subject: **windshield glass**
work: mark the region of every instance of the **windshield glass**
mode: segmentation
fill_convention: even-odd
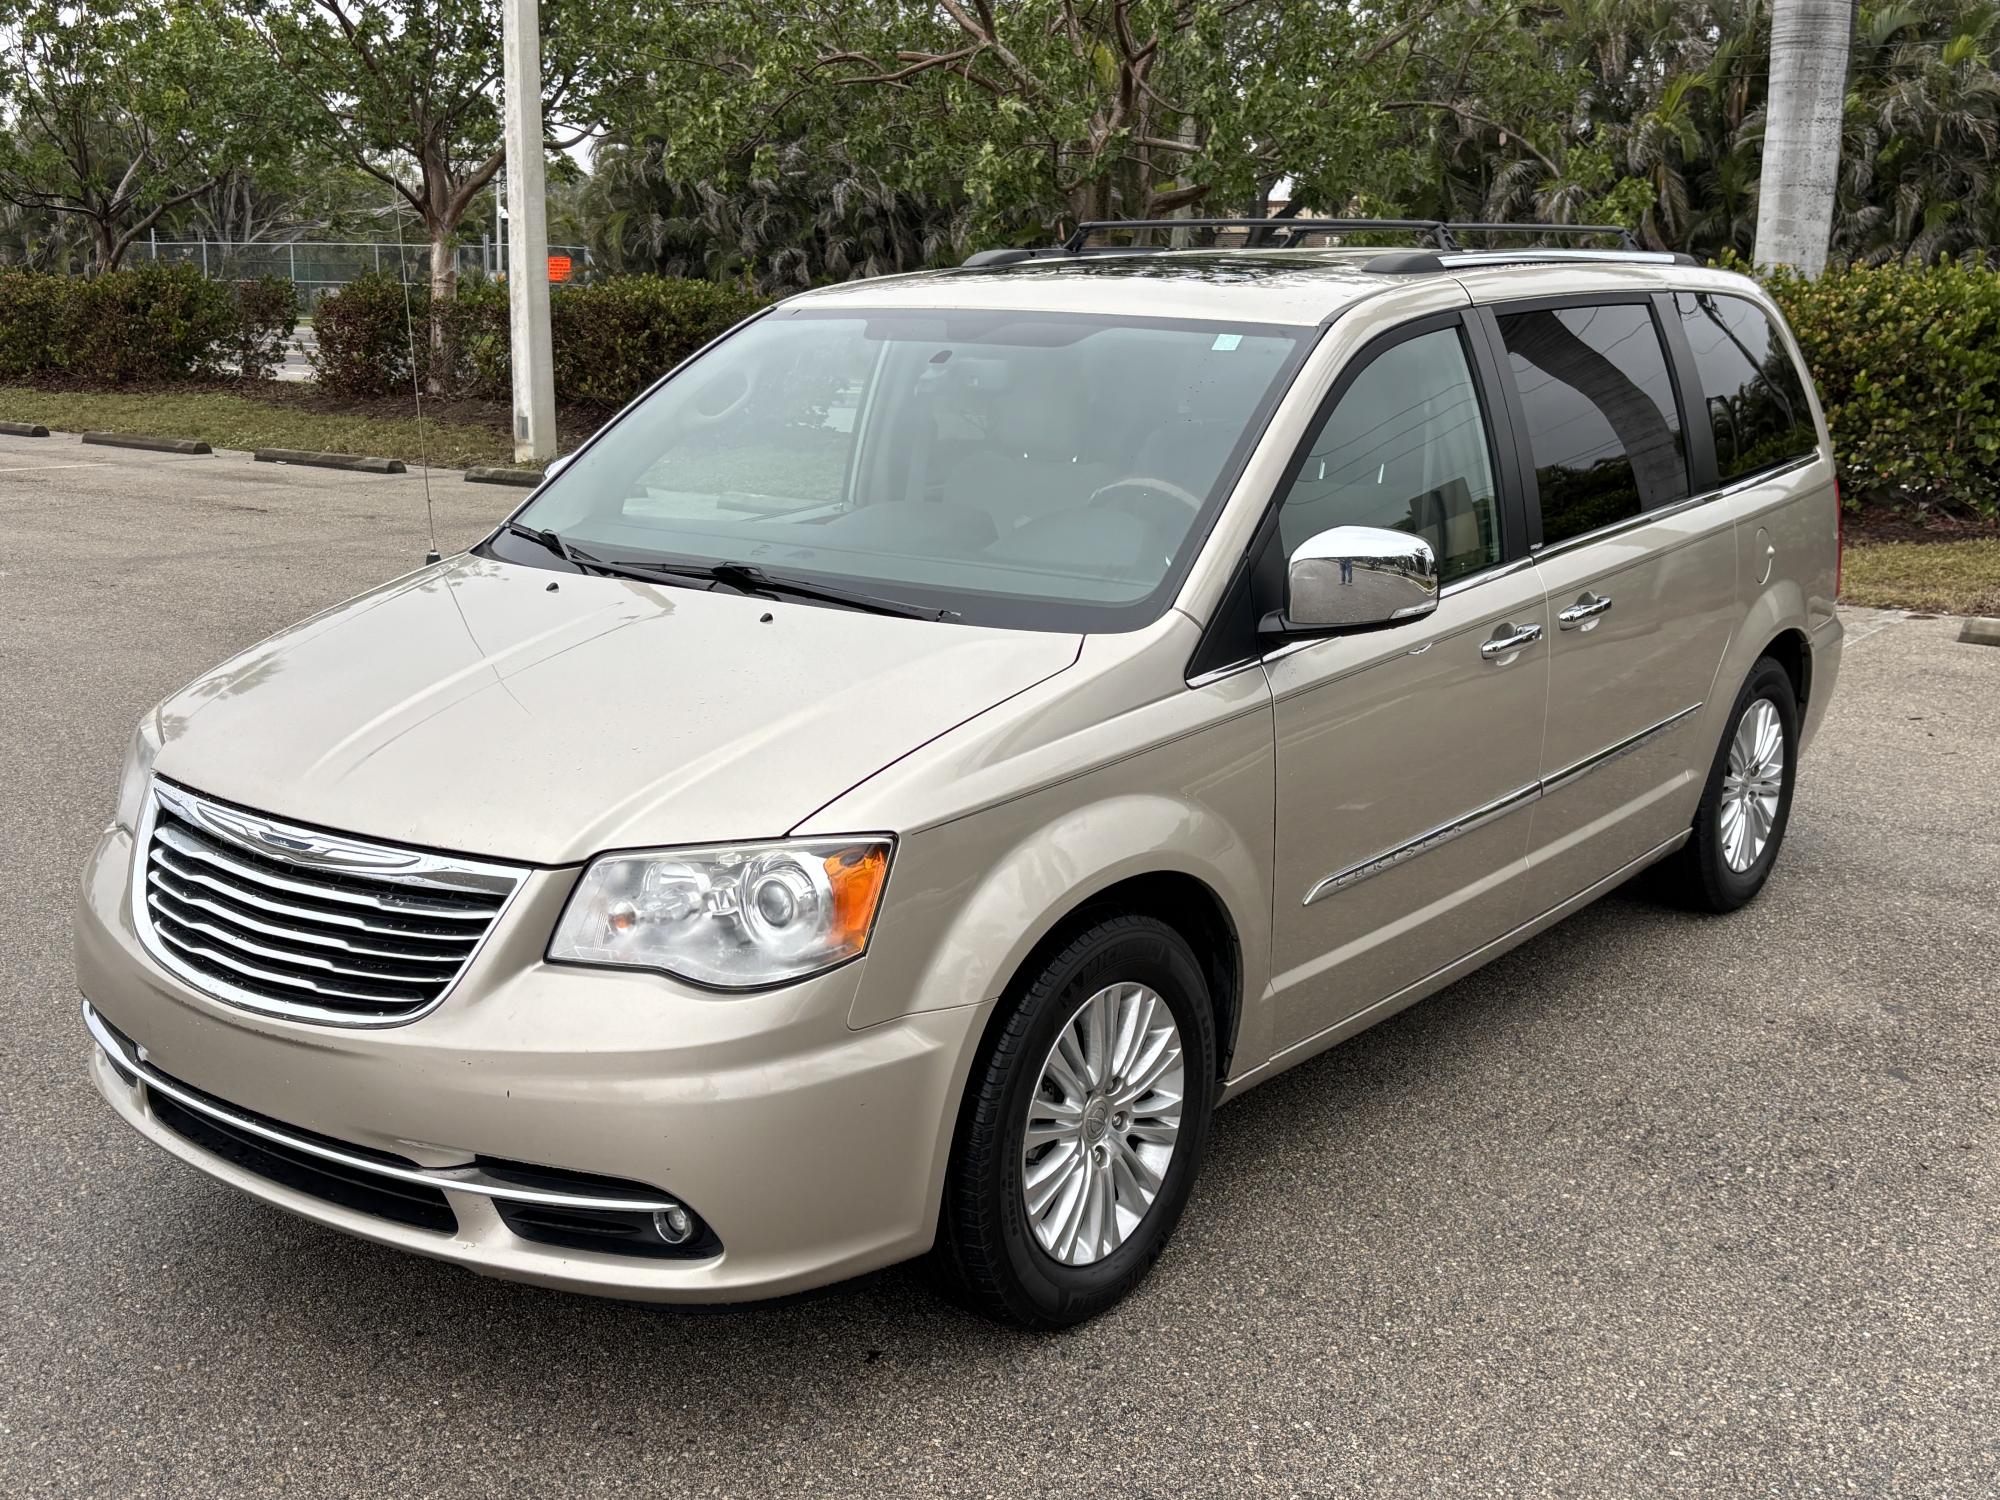
[[[823,312],[779,309],[725,340],[647,398],[596,439],[517,519],[610,562],[749,563],[771,574],[839,584],[983,623],[1077,630],[1134,629],[1163,610],[1305,346],[1305,330],[1250,325],[993,311]],[[523,542],[505,555],[546,563],[548,555]]]

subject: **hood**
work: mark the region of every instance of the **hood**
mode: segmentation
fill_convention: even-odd
[[[380,839],[531,863],[572,863],[608,848],[774,837],[914,748],[1075,662],[1080,637],[891,618],[835,608],[547,571],[466,555],[393,582],[275,636],[195,681],[161,705],[160,775],[271,815]]]

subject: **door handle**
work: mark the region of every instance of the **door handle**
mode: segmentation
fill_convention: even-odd
[[[1557,617],[1562,630],[1571,630],[1609,611],[1613,602],[1608,596],[1596,596],[1586,591],[1575,604],[1561,611]]]
[[[1510,633],[1495,636],[1482,643],[1479,649],[1482,657],[1490,662],[1502,661],[1541,638],[1543,631],[1539,623],[1516,627],[1507,625],[1500,628]]]

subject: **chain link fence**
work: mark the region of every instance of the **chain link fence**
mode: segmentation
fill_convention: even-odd
[[[318,241],[267,242],[147,240],[128,252],[127,264],[184,262],[199,266],[205,275],[222,280],[253,280],[272,275],[294,281],[303,307],[310,308],[321,296],[365,274],[384,274],[420,285],[430,281],[430,257],[428,244]],[[505,246],[490,240],[456,248],[459,274],[505,275]],[[589,249],[583,245],[549,245],[550,260],[566,259],[569,264],[561,280],[585,280],[590,266]]]

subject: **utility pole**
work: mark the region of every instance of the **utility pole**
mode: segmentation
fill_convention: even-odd
[[[557,456],[551,344],[539,40],[538,0],[503,0],[504,114],[508,218],[507,251],[513,405],[514,456],[517,462],[544,462]]]
[[[1814,277],[1824,269],[1829,251],[1841,146],[1854,0],[1775,0],[1772,13],[1769,90],[1764,137],[1754,258],[1756,265],[1788,265]]]

